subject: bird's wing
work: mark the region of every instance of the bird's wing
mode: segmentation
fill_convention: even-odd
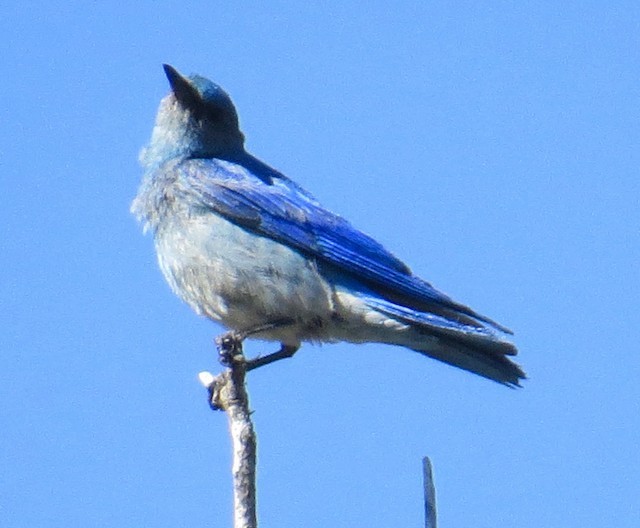
[[[289,246],[322,262],[330,264],[395,303],[422,311],[434,313],[460,323],[480,327],[490,326],[503,332],[511,332],[489,319],[456,302],[413,274],[408,267],[372,238],[356,229],[343,218],[326,210],[308,194],[285,178],[276,178],[269,184],[239,164],[216,159],[191,159],[180,163],[176,168],[189,191],[197,195],[202,204],[240,226]]]

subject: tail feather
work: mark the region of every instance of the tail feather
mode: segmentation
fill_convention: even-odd
[[[489,323],[485,318],[475,320],[473,324],[465,324],[432,313],[422,312],[376,297],[368,297],[365,301],[368,306],[389,317],[410,325],[412,331],[402,337],[398,343],[423,354],[451,365],[511,387],[520,387],[520,380],[526,379],[526,375],[519,365],[508,358],[517,354],[517,349],[513,343],[506,338],[503,327]]]
[[[464,370],[468,371],[512,388],[521,387],[520,381],[526,379],[526,375],[520,366],[505,356],[468,348],[461,344],[453,343],[445,349],[441,347],[424,350],[412,348],[417,352]]]

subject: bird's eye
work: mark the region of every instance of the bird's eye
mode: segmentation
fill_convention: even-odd
[[[210,121],[216,123],[221,122],[223,118],[224,113],[221,108],[215,107],[210,107],[206,109],[204,116]]]

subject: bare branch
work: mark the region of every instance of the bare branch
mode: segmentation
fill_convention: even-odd
[[[425,528],[437,528],[436,503],[436,495],[433,477],[432,465],[429,457],[424,457],[423,462],[424,499],[425,513]]]
[[[245,378],[247,367],[242,351],[242,340],[228,340],[217,343],[220,348],[225,347],[229,363],[229,369],[214,377],[208,372],[200,373],[199,378],[208,389],[210,394],[210,404],[212,408],[226,411],[232,440],[233,460],[232,466],[234,505],[234,528],[257,528],[256,503],[256,437],[251,417],[247,392],[245,386]]]

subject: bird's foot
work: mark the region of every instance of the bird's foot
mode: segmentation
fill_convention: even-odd
[[[223,396],[224,388],[228,386],[231,380],[241,380],[244,384],[244,376],[246,372],[283,359],[292,357],[299,348],[299,345],[287,345],[283,343],[278,351],[264,356],[259,356],[251,360],[246,360],[243,351],[243,341],[247,336],[278,326],[277,322],[276,324],[267,325],[244,332],[231,331],[217,337],[215,341],[220,363],[230,369],[214,377],[210,372],[204,371],[198,374],[200,381],[209,392],[209,404],[214,411],[226,408]]]
[[[242,342],[246,337],[246,335],[239,332],[231,331],[217,337],[215,341],[219,357],[219,361],[223,366],[230,367],[235,364],[242,362],[244,362],[244,358],[242,346]]]
[[[220,362],[223,366],[230,367],[234,364],[245,361],[242,344],[247,337],[292,324],[294,320],[288,319],[283,319],[264,324],[244,331],[237,331],[233,330],[219,336],[215,340]],[[298,350],[299,346],[291,346],[282,344],[279,351],[263,357],[259,357],[247,363],[247,370],[251,370],[263,365],[271,363],[278,360],[290,357]],[[248,366],[251,364],[255,366]]]

